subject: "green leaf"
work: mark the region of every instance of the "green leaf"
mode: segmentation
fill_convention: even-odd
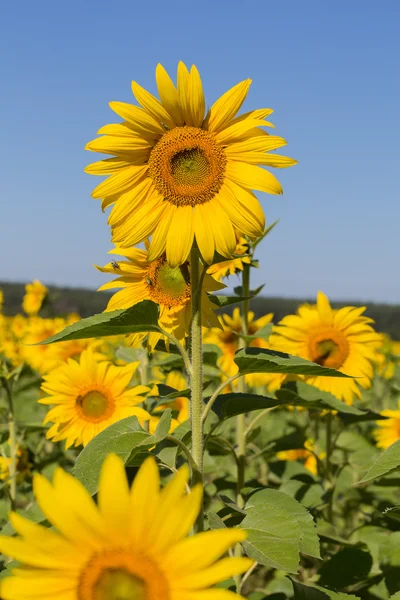
[[[242,414],[261,409],[271,408],[277,406],[284,405],[284,402],[271,396],[266,396],[248,393],[233,393],[222,394],[218,396],[212,407],[212,411],[222,420],[230,418],[237,415]],[[208,402],[209,398],[205,400]]]
[[[323,588],[319,586],[307,586],[301,583],[291,579],[293,585],[294,593],[294,600],[351,600],[349,599],[359,600],[356,596],[344,593],[340,593],[336,592]]]
[[[354,584],[367,578],[373,564],[373,560],[370,553],[357,547],[347,547],[340,550],[322,565],[319,572],[319,583],[324,586],[333,587],[336,589],[342,589]]]
[[[233,296],[221,295],[208,295],[208,299],[216,306],[219,308],[225,307],[242,302],[246,300],[249,300],[254,298],[264,286],[262,286],[253,292],[254,293],[245,297],[237,295]]]
[[[280,221],[278,220],[277,220],[274,222],[265,229],[262,235],[253,242],[252,241],[252,246],[253,250],[253,252],[258,245],[273,229],[277,224]]]
[[[398,440],[388,448],[377,458],[363,478],[357,484],[365,483],[381,477],[400,467],[400,440]]]
[[[128,464],[140,451],[147,450],[155,445],[164,439],[168,432],[165,433],[166,423],[168,419],[168,414],[161,426],[161,430],[152,435],[142,429],[137,418],[133,416],[125,418],[110,426],[93,438],[78,456],[73,470],[74,474],[85,486],[92,495],[97,492],[101,468],[104,461],[108,454],[114,453],[121,457],[125,465]]]
[[[240,526],[248,531],[248,537],[244,544],[246,552],[250,557],[264,565],[294,573],[296,573],[299,561],[299,551],[319,556],[318,540],[311,515],[291,497],[278,491],[269,489],[257,492],[251,497],[245,507],[246,515]]]
[[[211,529],[221,529],[226,528],[226,526],[223,520],[219,517],[217,513],[211,512],[209,512],[207,516],[208,516],[208,522]]]
[[[247,510],[262,511],[267,511],[272,507],[278,507],[294,517],[300,529],[301,536],[299,546],[300,552],[316,558],[320,558],[319,541],[312,515],[308,512],[306,508],[295,499],[284,492],[268,488],[254,493],[247,502]]]
[[[276,396],[283,402],[312,409],[331,409],[344,413],[360,416],[365,415],[364,411],[352,406],[350,406],[339,400],[330,393],[322,391],[315,387],[300,381],[296,382],[292,381],[285,384],[276,392]]]
[[[390,600],[400,600],[400,591],[399,591],[393,595],[388,599]]]
[[[156,428],[155,436],[159,441],[165,438],[168,434],[171,427],[172,413],[171,409],[166,409],[162,414]]]
[[[158,325],[158,305],[151,301],[147,300],[143,301],[125,310],[119,310],[101,313],[81,320],[67,327],[62,331],[42,341],[38,344],[47,344],[62,341],[91,338],[150,331],[155,332],[162,331]]]
[[[262,290],[265,286],[265,284],[264,284],[253,290],[249,290],[248,293],[251,299],[257,296]],[[242,286],[238,286],[234,288],[234,291],[237,296],[243,296],[243,288]]]
[[[314,376],[350,377],[336,370],[321,366],[302,358],[285,353],[256,347],[251,347],[239,350],[235,354],[235,362],[238,366],[241,375],[252,373],[277,373],[298,374]]]

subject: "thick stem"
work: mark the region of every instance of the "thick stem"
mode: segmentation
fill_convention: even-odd
[[[332,480],[331,461],[331,457],[333,449],[332,436],[332,414],[333,413],[329,412],[326,417],[326,477],[330,485],[329,495],[328,510],[328,520],[331,524],[333,521],[333,493]]]
[[[200,263],[197,249],[193,248],[191,252],[190,261],[190,269],[192,292],[192,310],[191,333],[191,364],[192,368],[191,381],[191,414],[192,436],[192,454],[197,467],[198,475],[201,482],[203,475],[203,451],[204,441],[202,417],[203,403],[203,376],[202,372],[203,364],[202,334],[201,311],[201,286]]]

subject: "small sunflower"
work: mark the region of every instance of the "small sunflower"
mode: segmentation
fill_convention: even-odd
[[[196,67],[192,66],[190,72],[184,63],[179,62],[176,87],[162,65],[157,66],[155,74],[160,100],[132,81],[132,92],[140,106],[119,102],[110,102],[111,109],[123,119],[123,123],[106,125],[97,132],[102,136],[88,143],[85,149],[115,156],[86,166],[86,172],[96,175],[110,175],[92,193],[93,198],[103,198],[102,208],[115,204],[109,217],[114,242],[123,247],[130,247],[152,236],[148,259],[152,262],[166,253],[168,263],[173,267],[185,263],[195,239],[205,262],[212,264],[215,251],[229,259],[236,247],[235,228],[254,239],[262,234],[264,227],[264,213],[252,189],[277,195],[282,193],[281,185],[271,173],[258,165],[279,168],[293,166],[297,161],[269,152],[287,144],[282,137],[268,135],[261,127],[274,127],[264,119],[272,113],[272,109],[260,109],[236,116],[246,97],[251,83],[250,78],[242,81],[228,91],[216,101],[205,116],[205,101],[200,76]]]
[[[16,513],[11,513],[10,519],[20,538],[0,536],[0,551],[22,563],[22,567],[14,568],[11,576],[1,581],[1,595],[4,600],[201,600],[238,600],[243,597],[223,588],[211,589],[214,585],[247,570],[254,563],[249,558],[240,557],[219,559],[233,546],[246,538],[246,531],[224,528],[187,537],[200,510],[202,491],[200,484],[196,486],[188,496],[185,491],[190,471],[184,466],[161,491],[156,461],[151,456],[143,463],[130,490],[121,459],[111,454],[104,463],[101,474],[97,505],[80,482],[60,468],[56,470],[52,484],[39,474],[34,477],[34,490],[37,501],[43,513],[56,530],[37,525]]]
[[[238,372],[238,368],[234,360],[235,353],[240,347],[240,339],[239,334],[243,332],[242,325],[242,321],[239,308],[234,308],[232,316],[224,314],[220,317],[220,321],[222,328],[213,328],[204,333],[204,342],[216,345],[222,349],[222,354],[219,359],[218,364],[222,371],[224,378],[232,376]],[[254,313],[250,311],[248,317],[248,335],[254,335],[261,329],[272,321],[273,313],[270,313],[256,320],[254,318]],[[246,382],[250,385],[260,385],[270,380],[270,374],[250,374],[245,376]],[[248,344],[252,347],[269,348],[268,342],[262,338],[256,338]]]
[[[380,413],[388,418],[384,420],[380,420],[376,422],[378,429],[375,429],[373,433],[379,448],[385,449],[392,445],[395,442],[400,439],[400,399],[398,402],[398,410],[385,410]]]
[[[348,306],[337,310],[331,308],[328,298],[319,291],[316,305],[305,304],[299,307],[297,315],[288,315],[277,325],[269,339],[271,348],[305,358],[320,365],[338,370],[344,373],[358,378],[307,377],[306,382],[323,390],[331,393],[348,404],[352,404],[354,398],[361,398],[361,391],[359,385],[369,389],[373,375],[372,361],[376,358],[376,351],[382,343],[382,336],[374,331],[370,324],[373,320],[362,315],[366,307],[359,308]]]
[[[46,297],[48,292],[47,288],[38,280],[34,280],[32,283],[28,283],[25,287],[26,293],[23,299],[23,309],[26,314],[33,316],[39,312]]]
[[[378,375],[388,380],[392,379],[396,372],[396,368],[400,366],[400,341],[394,341],[387,334],[382,334],[383,343],[376,356],[375,361],[377,364],[377,371]]]
[[[150,300],[160,305],[159,326],[180,340],[184,339],[189,329],[191,317],[191,291],[189,263],[185,262],[180,266],[172,267],[168,264],[164,255],[151,262],[147,260],[146,251],[136,248],[125,249],[116,248],[109,253],[125,256],[127,260],[113,261],[102,267],[97,267],[101,272],[117,274],[118,278],[101,286],[98,290],[106,290],[116,288],[123,288],[112,296],[107,306],[106,311],[127,308],[145,299]],[[207,293],[221,289],[225,286],[214,279],[206,273],[203,280],[202,301],[202,316],[203,324],[208,327],[219,326],[219,321],[214,312],[215,306],[210,302]],[[148,347],[153,349],[161,337],[161,333],[151,332],[148,336]],[[136,334],[130,337],[132,345],[139,343],[148,334]]]
[[[237,244],[232,258],[212,265],[207,271],[210,274],[218,281],[220,281],[224,278],[230,275],[233,275],[244,269],[244,264],[251,264],[251,257],[248,255],[249,247],[248,243],[244,237],[239,235],[237,238]]]
[[[90,348],[81,354],[79,363],[71,359],[45,377],[41,389],[49,396],[39,400],[41,404],[56,405],[47,413],[44,423],[54,422],[47,434],[47,438],[56,441],[66,440],[66,448],[73,446],[86,445],[99,433],[112,424],[123,418],[134,415],[138,417],[142,422],[149,419],[150,415],[142,408],[137,405],[144,401],[142,394],[148,392],[149,388],[145,386],[128,387],[138,363],[129,364],[123,367],[118,367],[107,361],[99,361],[94,356]]]

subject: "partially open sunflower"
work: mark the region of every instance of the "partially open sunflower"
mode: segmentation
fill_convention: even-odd
[[[140,106],[119,102],[110,102],[111,109],[123,119],[122,123],[105,125],[98,132],[102,136],[86,144],[86,149],[114,156],[89,165],[86,169],[87,173],[110,176],[93,190],[93,197],[102,199],[102,208],[114,204],[109,217],[113,241],[121,247],[129,247],[152,235],[148,258],[151,262],[165,253],[170,266],[178,266],[186,261],[195,239],[205,262],[212,264],[215,252],[230,259],[236,248],[235,228],[252,239],[262,235],[265,220],[262,208],[252,190],[276,194],[282,193],[281,185],[269,171],[259,166],[286,167],[296,164],[295,160],[269,152],[287,144],[282,137],[269,135],[262,127],[274,127],[264,119],[273,112],[270,108],[254,110],[237,117],[237,113],[246,97],[251,83],[250,78],[242,81],[221,96],[205,114],[205,101],[200,76],[195,65],[189,70],[181,61],[178,66],[176,87],[162,65],[157,66],[155,73],[160,101],[134,81],[131,89]]]

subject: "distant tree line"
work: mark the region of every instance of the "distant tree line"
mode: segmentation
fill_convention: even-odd
[[[49,287],[49,301],[40,314],[45,317],[63,316],[75,312],[82,317],[87,317],[100,312],[104,310],[111,295],[111,292],[97,292],[92,290],[80,288]],[[306,302],[315,303],[315,299],[298,299],[260,296],[255,298],[251,302],[251,308],[257,317],[270,312],[274,313],[274,322],[276,323],[286,315],[295,313],[299,305]],[[400,340],[400,305],[367,303],[367,309],[365,314],[374,320],[376,329],[386,333],[396,340]],[[9,315],[14,315],[21,312],[22,299],[25,292],[25,284],[0,282],[0,289],[4,294],[4,314]],[[331,303],[335,309],[345,305],[364,306],[362,303],[344,301]],[[230,306],[223,312],[231,312],[234,307]]]

